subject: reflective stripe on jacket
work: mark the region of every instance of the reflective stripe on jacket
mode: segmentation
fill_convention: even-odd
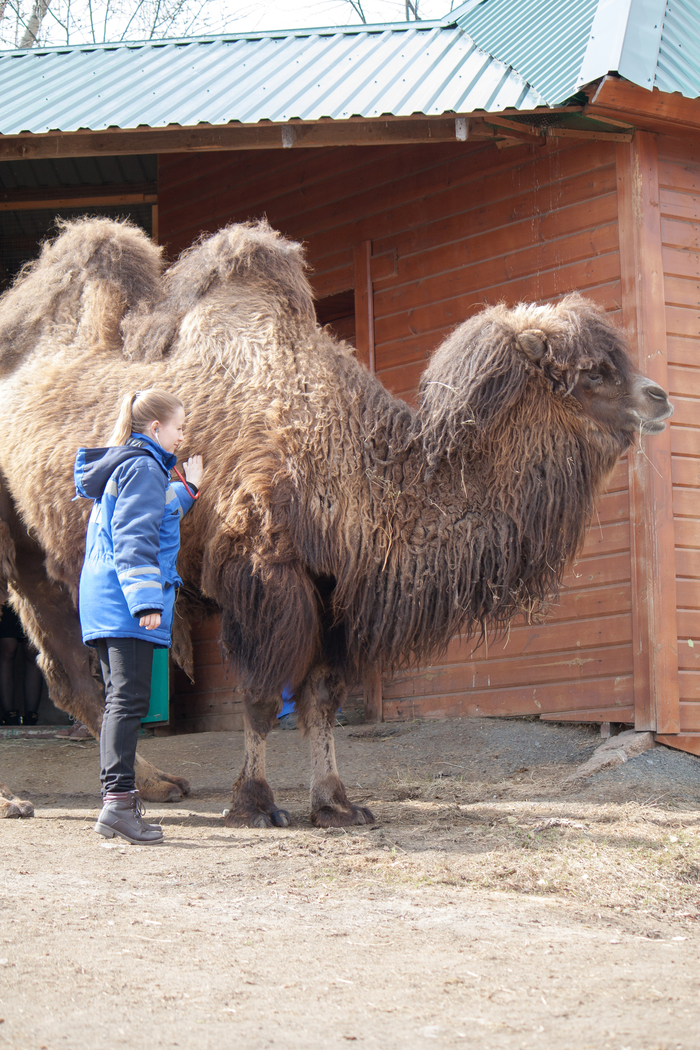
[[[79,608],[83,639],[87,644],[104,637],[138,637],[169,648],[170,644],[176,587],[182,583],[177,573],[176,562],[180,544],[180,519],[195,502],[181,482],[169,482],[169,471],[177,460],[144,435],[134,434],[127,445],[108,449],[80,449],[76,457],[75,480],[78,494],[95,500],[88,524],[85,559],[80,579]],[[149,631],[139,625],[139,618],[147,611],[160,611],[161,626]]]

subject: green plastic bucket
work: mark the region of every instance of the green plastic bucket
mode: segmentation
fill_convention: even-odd
[[[154,649],[153,660],[150,701],[148,714],[141,720],[143,724],[152,723],[161,723],[169,721],[169,698],[170,686],[169,675],[170,665],[168,649]]]

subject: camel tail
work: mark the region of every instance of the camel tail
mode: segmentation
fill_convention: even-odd
[[[303,324],[315,325],[313,293],[307,277],[303,246],[285,238],[263,220],[228,226],[202,239],[183,253],[164,275],[162,298],[154,310],[138,309],[125,322],[125,351],[129,356],[155,360],[169,354],[186,314],[210,296],[254,299],[277,316],[283,315]]]
[[[82,218],[59,223],[60,236],[45,243],[38,258],[23,268],[13,285],[0,299],[0,372],[13,371],[48,332],[64,343],[79,342],[81,347],[92,346],[96,349],[120,350],[121,344],[120,325],[125,314],[143,302],[153,302],[158,293],[162,265],[160,248],[153,244],[142,230],[128,222],[97,218]]]

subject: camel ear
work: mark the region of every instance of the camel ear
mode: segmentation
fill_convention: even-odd
[[[533,329],[519,333],[516,338],[519,345],[529,360],[535,363],[539,363],[547,351],[546,338],[543,332],[539,330]]]

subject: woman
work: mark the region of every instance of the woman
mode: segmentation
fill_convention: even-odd
[[[152,389],[125,396],[108,448],[80,449],[76,457],[75,481],[78,494],[95,500],[88,524],[85,559],[80,581],[79,610],[84,643],[97,647],[105,685],[105,712],[101,729],[100,748],[103,807],[94,830],[108,839],[117,835],[136,845],[162,842],[162,827],[145,823],[135,783],[134,763],[139,726],[149,707],[153,648],[170,646],[176,588],[181,582],[175,566],[180,543],[180,519],[196,501],[203,471],[201,456],[192,456],[184,465],[186,479],[170,483],[170,472],[176,464],[175,452],[183,439],[185,412],[181,400],[163,391]]]

